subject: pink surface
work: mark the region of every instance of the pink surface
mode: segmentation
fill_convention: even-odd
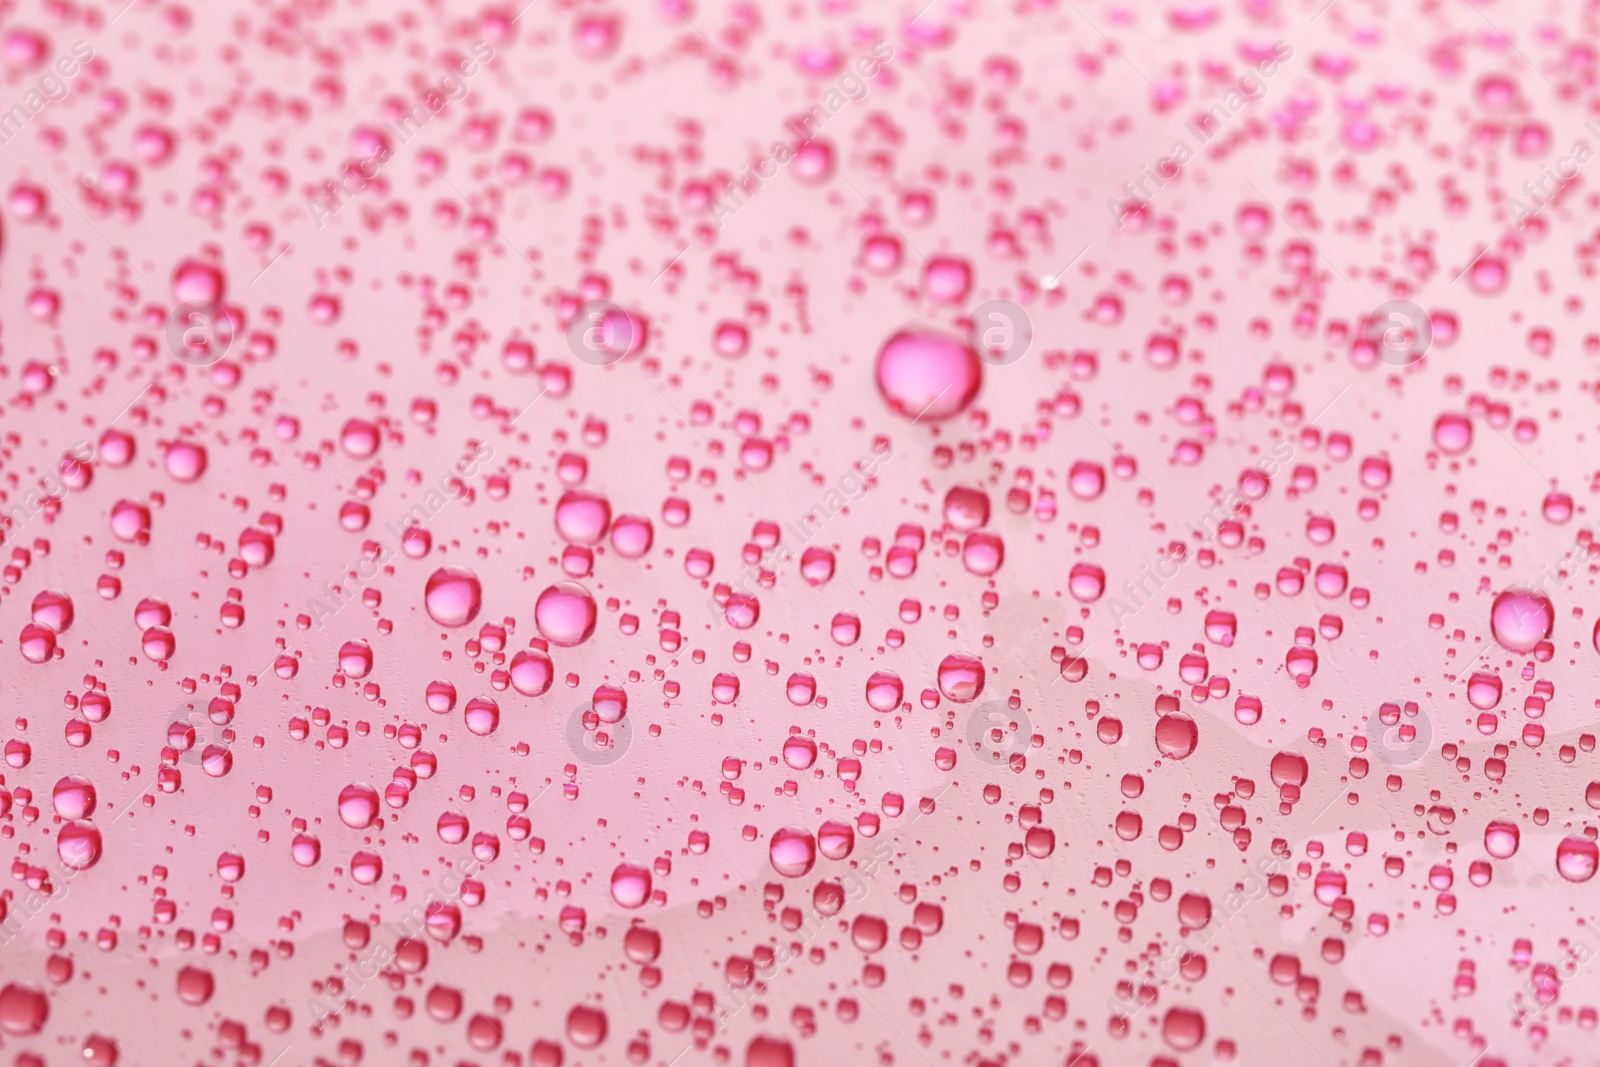
[[[571,1065],[1571,1064],[1592,1062],[1596,1039],[1596,595],[1592,549],[1594,326],[1595,16],[1579,5],[1298,3],[588,3],[94,3],[0,8],[0,702],[0,856],[0,1064]]]

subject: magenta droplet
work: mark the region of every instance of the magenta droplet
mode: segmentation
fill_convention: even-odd
[[[816,841],[809,832],[800,828],[784,827],[775,832],[769,843],[769,860],[774,870],[782,876],[792,878],[802,877],[811,870],[815,863],[817,852]]]
[[[541,634],[552,643],[563,646],[573,646],[581,644],[593,634],[597,619],[597,606],[585,586],[575,582],[563,581],[547,587],[538,597],[535,607],[535,622]]]
[[[973,401],[982,385],[983,372],[980,358],[969,346],[957,338],[927,331],[906,330],[895,334],[883,346],[877,356],[876,379],[880,393],[894,412],[908,419],[938,421],[960,413]]]
[[[68,821],[85,819],[92,815],[97,805],[97,793],[93,784],[86,778],[74,775],[59,778],[52,791],[52,805],[57,816]]]
[[[202,1005],[210,1000],[215,990],[215,981],[211,972],[194,966],[185,966],[178,972],[176,985],[178,996],[184,1003],[194,1006]]]
[[[1600,861],[1600,847],[1588,837],[1574,835],[1564,839],[1557,845],[1556,860],[1557,870],[1565,880],[1575,883],[1586,882],[1592,878]]]
[[[605,535],[611,523],[611,508],[606,498],[598,494],[582,490],[570,490],[561,497],[556,506],[555,519],[558,534],[565,540],[578,544],[590,545],[597,544]]]
[[[1553,630],[1554,608],[1549,598],[1540,593],[1528,589],[1511,588],[1500,593],[1494,601],[1491,610],[1491,630],[1497,642],[1507,649],[1516,652],[1529,652],[1541,641],[1549,638]]]
[[[38,664],[48,661],[55,653],[57,645],[56,636],[53,630],[37,624],[30,623],[24,626],[20,632],[18,644],[23,658],[28,662]]]
[[[448,566],[437,569],[428,579],[425,588],[425,608],[430,618],[440,625],[453,628],[467,625],[475,619],[480,612],[482,591],[480,581],[474,573],[466,568]]]
[[[173,298],[176,303],[195,303],[216,304],[222,300],[225,289],[225,276],[219,268],[198,260],[189,259],[182,262],[174,271],[172,283]]]
[[[566,1024],[567,1037],[579,1048],[595,1048],[605,1040],[608,1030],[608,1020],[604,1011],[584,1005],[576,1005],[569,1012]]]
[[[542,650],[530,649],[517,652],[512,658],[509,669],[512,686],[522,695],[536,697],[548,691],[554,679],[554,665],[549,655]]]
[[[49,1017],[49,1000],[47,994],[37,987],[13,982],[0,989],[0,1031],[15,1036],[28,1036],[40,1033]]]
[[[796,1060],[793,1045],[783,1038],[761,1035],[752,1039],[747,1048],[745,1059],[745,1067],[796,1067]]]
[[[632,909],[642,906],[650,897],[652,889],[652,875],[648,868],[623,863],[618,865],[614,870],[611,879],[611,892],[613,900],[621,907]]]
[[[1515,855],[1520,843],[1520,828],[1514,823],[1503,820],[1496,820],[1488,823],[1484,832],[1484,848],[1495,859],[1507,859]]]
[[[166,447],[164,463],[169,475],[179,482],[193,482],[203,475],[207,466],[207,451],[204,446],[196,442],[184,439],[172,442]]]
[[[1435,421],[1433,434],[1435,443],[1440,451],[1448,455],[1460,454],[1470,447],[1473,437],[1473,427],[1470,418],[1456,413],[1446,413],[1439,416]]]
[[[1181,712],[1174,712],[1159,717],[1155,729],[1155,737],[1157,748],[1164,757],[1179,760],[1185,759],[1193,753],[1198,741],[1198,726],[1191,717]]]
[[[366,641],[347,641],[340,647],[338,655],[339,668],[349,677],[355,679],[365,678],[372,670],[374,659],[373,651]]]
[[[497,731],[500,720],[500,710],[496,701],[485,697],[475,697],[468,701],[463,713],[463,721],[469,731],[476,736],[488,736]]]
[[[364,829],[371,826],[379,813],[379,800],[377,791],[371,786],[364,783],[354,783],[343,787],[338,800],[338,812],[342,823],[354,829]]]
[[[64,633],[71,627],[75,614],[73,602],[66,594],[48,590],[37,593],[32,603],[31,610],[33,622],[58,634]]]
[[[1162,1022],[1162,1036],[1169,1046],[1177,1051],[1187,1051],[1197,1048],[1204,1040],[1206,1029],[1204,1016],[1198,1011],[1183,1007],[1173,1007],[1167,1011]]]
[[[57,832],[57,843],[58,855],[63,865],[76,870],[84,870],[92,867],[101,859],[102,837],[100,832],[92,823],[85,820],[75,820],[63,824]]]
[[[954,653],[944,657],[937,668],[937,681],[940,692],[948,699],[955,703],[967,703],[976,699],[984,691],[985,673],[981,659],[968,653]]]

